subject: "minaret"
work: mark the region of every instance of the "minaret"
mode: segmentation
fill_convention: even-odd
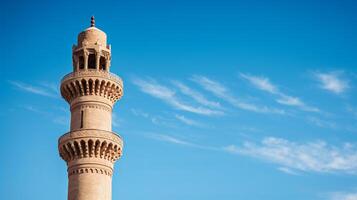
[[[122,97],[123,93],[123,82],[117,75],[110,73],[111,49],[110,45],[107,45],[107,37],[104,32],[95,27],[94,17],[91,18],[91,26],[78,35],[78,44],[74,45],[72,50],[73,66],[73,72],[63,77],[60,88],[62,97],[70,104],[71,118],[70,131],[59,138],[59,142],[58,146],[60,155],[67,163],[68,181],[68,200],[111,200],[112,180],[114,162],[120,157],[122,153],[123,143],[122,138],[112,131],[112,111],[114,103]]]

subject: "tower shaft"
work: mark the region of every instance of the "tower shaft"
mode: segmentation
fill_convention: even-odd
[[[122,155],[123,142],[120,136],[111,131],[112,121],[112,111],[114,103],[122,97],[123,93],[123,84],[121,79],[117,76],[109,72],[111,56],[111,49],[106,43],[106,34],[94,26],[94,19],[92,19],[91,27],[80,33],[78,37],[78,44],[73,47],[73,72],[64,76],[61,82],[61,95],[70,104],[71,118],[70,131],[59,138],[58,146],[60,155],[67,163],[68,181],[68,200],[111,200],[112,188],[112,179],[114,163]]]

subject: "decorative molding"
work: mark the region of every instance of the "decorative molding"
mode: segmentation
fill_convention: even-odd
[[[79,130],[73,131],[67,133],[63,135],[59,138],[59,142],[63,142],[70,139],[77,138],[87,137],[100,138],[113,141],[114,142],[118,143],[122,143],[122,140],[120,136],[113,132],[103,130],[95,129],[83,129]]]
[[[100,130],[87,129],[78,131],[70,132],[60,137],[58,147],[60,155],[64,160],[68,162],[76,159],[87,158],[99,158],[104,159],[110,161],[114,163],[122,155],[122,151],[123,143],[120,137],[115,134],[114,133]]]
[[[105,175],[112,176],[112,171],[110,170],[105,169],[101,168],[96,168],[90,167],[92,168],[81,168],[70,170],[68,168],[68,176],[79,174],[88,173],[92,173],[101,174]]]
[[[97,109],[99,109],[104,110],[108,112],[111,112],[112,110],[112,108],[108,106],[104,105],[91,103],[86,103],[88,104],[77,104],[71,108],[71,112],[72,111],[78,108],[79,106],[81,110],[83,109],[87,109],[89,108],[94,109],[92,108]]]
[[[64,77],[61,84],[61,95],[65,98],[68,103],[72,102],[76,98],[82,96],[87,96],[92,95],[101,96],[108,99],[113,103],[119,100],[123,95],[123,85],[121,80],[119,77],[115,77],[111,74],[107,72],[103,72],[100,70],[91,70],[87,71],[82,71],[74,72]]]
[[[111,80],[112,81],[122,84],[123,83],[121,78],[115,74],[105,71],[101,70],[97,70],[90,69],[86,70],[81,70],[74,72],[69,73],[62,78],[61,82],[64,82],[68,80],[73,78],[84,77],[99,77]]]

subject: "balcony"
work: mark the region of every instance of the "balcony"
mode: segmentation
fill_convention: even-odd
[[[61,79],[61,83],[62,83],[73,78],[77,78],[81,77],[85,78],[86,77],[95,77],[108,79],[115,82],[120,83],[118,84],[122,85],[122,79],[118,76],[117,75],[106,71],[100,70],[79,70],[81,71],[72,72],[66,75]]]

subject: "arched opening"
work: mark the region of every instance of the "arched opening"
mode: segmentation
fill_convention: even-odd
[[[100,58],[100,62],[99,69],[102,70],[106,70],[106,61],[105,57],[101,56]]]
[[[88,59],[88,69],[96,69],[96,58],[94,54],[89,54]]]
[[[83,89],[83,91],[84,95],[90,94],[89,93],[89,92],[87,88],[87,83],[85,79],[82,79],[81,81]]]
[[[89,79],[88,83],[89,87],[89,94],[93,94],[94,88],[93,87],[93,83],[92,79]]]
[[[93,140],[88,140],[88,149],[89,155],[90,157],[94,155],[93,142]]]
[[[79,56],[79,62],[78,66],[79,64],[79,69],[84,69],[84,57],[83,56]]]

